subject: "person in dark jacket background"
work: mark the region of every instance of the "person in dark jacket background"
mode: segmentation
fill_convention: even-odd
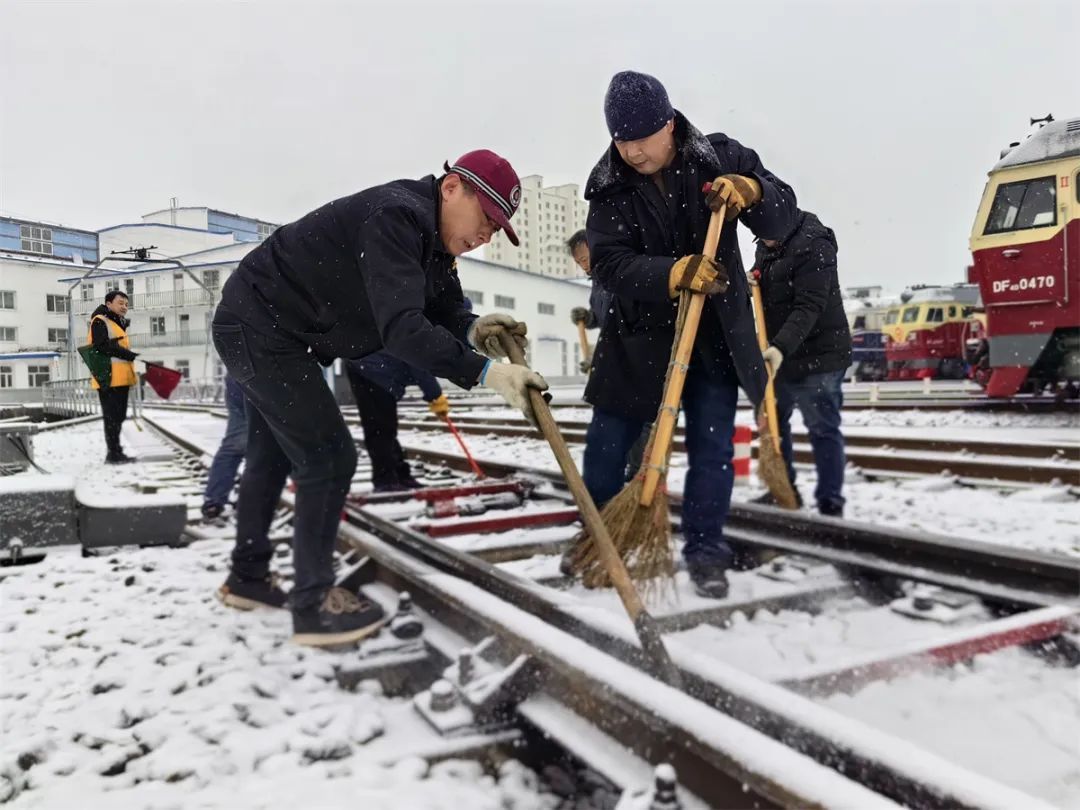
[[[593,498],[602,505],[622,488],[625,454],[659,407],[674,334],[679,290],[688,289],[709,294],[692,357],[683,399],[689,469],[685,480],[683,510],[684,558],[698,592],[721,599],[727,592],[726,570],[734,557],[722,534],[733,486],[732,437],[739,385],[755,404],[762,399],[766,378],[738,248],[735,219],[761,238],[779,238],[792,229],[796,207],[794,191],[765,168],[755,152],[723,134],[703,135],[672,107],[664,86],[652,76],[628,71],[614,76],[605,95],[605,116],[612,141],[588,179],[585,195],[590,204],[586,227],[593,271],[601,285],[614,295],[611,313],[602,328],[585,397],[595,408],[586,439],[584,478]],[[727,220],[716,256],[700,256],[711,212],[726,203]],[[708,196],[701,189],[711,183]]]
[[[465,308],[453,258],[487,243],[500,228],[515,246],[519,242],[509,222],[520,201],[520,182],[510,163],[487,149],[464,154],[443,176],[391,182],[336,200],[277,230],[245,257],[223,287],[212,328],[215,347],[228,372],[240,385],[249,404],[247,458],[239,490],[236,539],[230,574],[218,594],[227,604],[232,596],[277,607],[283,597],[268,570],[273,551],[267,533],[286,478],[290,473],[296,486],[293,550],[294,583],[290,596],[295,643],[323,646],[353,642],[379,629],[384,614],[376,604],[334,585],[332,557],[343,506],[357,462],[356,448],[319,365],[369,355],[383,348],[407,362],[467,388],[486,384],[534,420],[527,390],[548,388],[542,376],[526,368],[499,362],[505,355],[499,336],[507,332],[524,347],[526,326],[505,313],[492,313],[478,318]]]
[[[358,409],[363,431],[366,449],[372,465],[372,483],[375,492],[416,489],[422,486],[413,476],[397,438],[398,422],[397,405],[410,385],[418,386],[432,413],[441,418],[449,414],[450,404],[437,379],[429,373],[408,364],[383,351],[362,358],[347,361],[345,367]]]
[[[571,311],[571,320],[575,325],[580,322],[585,324],[587,330],[601,328],[611,307],[612,295],[603,288],[592,274],[590,255],[585,230],[579,230],[573,234],[567,242],[567,247],[575,262],[591,281],[589,307],[574,307]],[[583,358],[578,365],[581,373],[588,374],[591,367],[591,358]]]
[[[761,239],[756,252],[755,270],[759,274],[769,345],[763,356],[776,375],[775,385],[782,451],[793,486],[795,482],[790,420],[794,408],[798,406],[809,435],[818,476],[815,496],[820,514],[841,517],[845,501],[842,492],[845,463],[845,447],[841,430],[842,378],[852,359],[851,335],[842,300],[837,271],[837,243],[834,233],[812,213],[800,210],[794,228],[781,239]],[[768,493],[757,501],[771,504]]]
[[[105,462],[111,464],[129,463],[135,460],[126,455],[122,449],[120,437],[127,410],[130,389],[139,383],[132,363],[139,355],[130,350],[130,343],[126,331],[130,321],[126,318],[129,304],[128,295],[118,290],[111,290],[106,295],[104,304],[97,307],[91,317],[88,341],[97,351],[111,359],[111,381],[109,386],[100,386],[96,379],[91,378],[91,384],[98,392],[101,407],[107,451]]]

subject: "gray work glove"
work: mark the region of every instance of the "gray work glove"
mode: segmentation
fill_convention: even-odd
[[[584,307],[574,307],[571,311],[570,316],[572,323],[576,324],[580,322],[587,323],[589,315],[589,310]]]

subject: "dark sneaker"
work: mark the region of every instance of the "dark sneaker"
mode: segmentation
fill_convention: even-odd
[[[752,499],[748,502],[763,505],[775,506],[777,502],[771,492],[767,491],[763,495]],[[803,500],[798,488],[793,486],[796,500],[797,508],[801,509],[803,506]]]
[[[312,646],[336,646],[358,641],[379,631],[385,620],[385,613],[379,605],[340,587],[333,587],[327,593],[322,604],[302,609],[293,608],[294,643]]]
[[[699,569],[690,569],[690,576],[695,592],[701,597],[716,599],[724,599],[728,597],[729,587],[725,569],[717,567]]]
[[[105,463],[110,464],[124,464],[136,462],[136,459],[128,456],[121,452],[117,454],[108,454],[105,460]]]
[[[226,508],[222,505],[216,504],[204,503],[201,509],[203,519],[207,521],[214,521],[222,517]]]
[[[284,608],[287,601],[287,594],[281,589],[278,577],[272,573],[263,579],[253,580],[243,579],[231,572],[226,581],[217,591],[218,599],[225,605],[242,610],[251,610],[263,607]]]
[[[827,503],[819,503],[818,507],[820,515],[838,518],[843,518],[844,509],[843,504],[839,505]]]

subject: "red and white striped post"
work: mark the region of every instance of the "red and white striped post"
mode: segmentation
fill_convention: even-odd
[[[735,425],[733,435],[733,457],[734,485],[749,485],[751,477],[751,452],[752,428],[748,425]]]

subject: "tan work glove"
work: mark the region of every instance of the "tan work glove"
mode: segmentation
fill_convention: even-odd
[[[438,397],[428,402],[428,407],[431,412],[438,417],[443,418],[449,415],[450,409],[450,404],[445,394],[440,394]]]
[[[763,357],[770,380],[775,377],[784,359],[783,353],[774,345],[769,345],[763,352]]]
[[[722,206],[726,205],[725,221],[730,221],[762,199],[762,189],[756,178],[735,174],[726,174],[715,179],[706,193],[706,202],[711,211],[719,211]]]
[[[548,389],[548,384],[540,374],[524,366],[492,361],[487,367],[481,384],[495,390],[512,406],[521,410],[525,417],[534,428],[538,426],[529,395],[529,388],[544,391]]]
[[[524,351],[527,346],[526,334],[528,329],[525,323],[516,321],[513,317],[505,313],[493,313],[481,317],[474,321],[467,333],[468,342],[478,351],[487,356],[494,359],[501,359],[507,356],[502,347],[499,337],[500,332],[505,329]]]
[[[685,289],[710,295],[726,292],[729,283],[728,274],[723,265],[708,257],[701,254],[694,254],[680,259],[672,266],[669,277],[669,296],[673,298],[677,296],[679,290]]]

